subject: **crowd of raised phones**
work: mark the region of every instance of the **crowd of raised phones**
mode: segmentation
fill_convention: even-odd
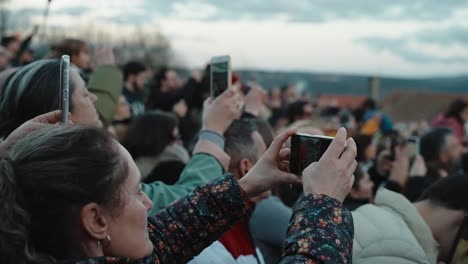
[[[119,263],[346,263],[393,264],[424,263],[468,263],[468,174],[467,147],[468,102],[461,99],[453,101],[441,114],[398,131],[391,118],[370,98],[355,110],[336,106],[318,107],[310,95],[297,93],[293,85],[262,88],[261,84],[235,77],[236,82],[215,99],[210,96],[210,69],[192,72],[184,78],[173,68],[151,69],[137,60],[118,66],[111,48],[91,49],[90,43],[79,39],[65,39],[53,45],[45,58],[34,58],[34,52],[28,46],[31,39],[22,40],[16,36],[3,37],[0,57],[0,264],[72,263],[77,264]],[[319,161],[311,164],[298,176],[289,172],[290,137],[298,132],[335,137]],[[71,57],[69,122],[60,125],[60,57],[65,54]]]

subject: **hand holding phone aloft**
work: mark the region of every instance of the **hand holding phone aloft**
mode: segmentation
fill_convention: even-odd
[[[343,201],[350,191],[354,182],[354,176],[353,174],[357,165],[356,159],[357,148],[354,140],[350,138],[346,140],[347,134],[345,128],[340,128],[332,142],[327,150],[318,162],[314,162],[306,168],[302,174],[302,180],[305,193],[323,194],[336,199],[341,202]]]
[[[25,137],[29,134],[37,130],[42,129],[49,126],[55,125],[60,123],[62,118],[62,113],[58,110],[40,115],[24,123],[19,127],[12,132],[0,145],[0,152],[3,156],[21,139]],[[73,124],[70,118],[67,124]],[[69,119],[71,115],[69,113],[68,115]]]
[[[204,103],[202,122],[202,130],[210,130],[218,133],[222,136],[224,133],[231,124],[233,120],[239,119],[241,115],[244,102],[244,98],[239,89],[240,88],[238,84],[232,86],[215,99],[211,98],[206,99]]]

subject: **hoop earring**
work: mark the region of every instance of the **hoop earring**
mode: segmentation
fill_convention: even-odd
[[[107,233],[106,238],[107,239],[99,240],[97,241],[98,245],[103,248],[107,248],[111,243],[111,239],[109,235]],[[104,242],[101,242],[102,241]]]

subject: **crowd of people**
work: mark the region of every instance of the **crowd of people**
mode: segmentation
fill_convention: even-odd
[[[0,51],[0,263],[69,263],[84,264],[107,263],[381,263],[467,263],[468,247],[453,253],[459,238],[468,241],[468,234],[458,234],[468,211],[468,153],[468,102],[459,99],[448,105],[446,111],[426,122],[427,126],[407,126],[405,130],[398,129],[390,117],[370,98],[355,110],[334,105],[319,107],[309,95],[298,94],[293,85],[263,88],[261,84],[235,76],[233,85],[215,99],[210,96],[210,65],[202,72],[194,70],[185,79],[171,66],[153,69],[136,60],[117,66],[112,48],[91,49],[91,43],[78,39],[65,39],[53,45],[45,58],[34,58],[34,51],[28,47],[34,33],[23,41],[17,36],[3,37]],[[298,132],[335,137],[320,161],[311,164],[299,176],[289,173],[290,137]],[[60,124],[60,57],[65,54],[71,57],[69,124]],[[409,144],[408,137],[417,138],[416,145]]]

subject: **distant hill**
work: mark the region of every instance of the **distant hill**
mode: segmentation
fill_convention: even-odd
[[[284,85],[285,84],[294,84],[304,91],[313,94],[344,94],[367,95],[368,91],[368,76],[347,75],[333,74],[321,74],[294,72],[281,72],[250,70],[236,71],[241,75],[242,79],[247,80],[254,78],[267,89]],[[430,92],[443,93],[468,94],[468,76],[462,76],[460,77],[426,78],[422,79],[385,78],[385,77],[379,78],[380,84],[380,93],[381,97],[385,96],[393,91]]]

